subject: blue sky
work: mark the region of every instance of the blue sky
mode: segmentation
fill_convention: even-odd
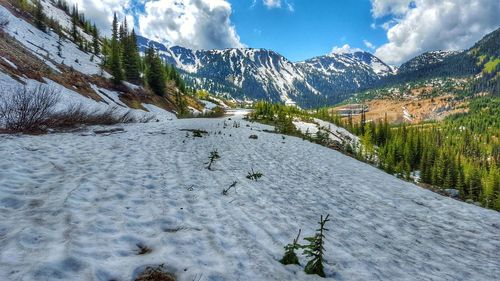
[[[371,0],[327,0],[289,1],[288,3],[293,6],[293,11],[282,3],[283,8],[267,8],[263,2],[257,2],[254,6],[252,0],[231,0],[233,11],[231,19],[236,28],[242,43],[250,47],[273,49],[293,61],[303,60],[316,56],[330,53],[333,47],[348,44],[354,48],[360,48],[373,51],[365,46],[364,39],[377,46],[387,42],[386,31],[380,28],[374,29],[370,27],[374,21],[371,14]]]
[[[330,53],[332,50],[351,51],[358,48],[371,52],[388,64],[398,65],[424,52],[440,50],[461,50],[468,49],[485,35],[500,27],[500,0],[494,0],[69,0],[77,4],[89,17],[94,19],[101,29],[109,32],[113,12],[134,21],[138,33],[153,40],[194,49],[215,49],[241,47],[265,48],[275,50],[294,62]]]

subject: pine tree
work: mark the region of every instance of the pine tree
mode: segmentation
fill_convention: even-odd
[[[420,182],[423,183],[429,183],[430,181],[431,175],[430,177],[429,160],[429,150],[427,149],[423,151],[422,158],[420,162]]]
[[[40,1],[41,0],[36,0],[34,1],[35,9],[35,24],[37,27],[39,29],[45,32],[46,30],[46,16],[43,11],[43,7]]]
[[[98,30],[95,24],[94,24],[92,28],[92,32],[93,40],[92,42],[93,52],[95,55],[99,55],[100,51],[99,38]]]
[[[78,20],[76,16],[73,16],[72,19],[72,25],[71,34],[74,42],[77,43],[78,43],[79,39],[79,33],[77,27],[77,22]],[[74,10],[76,9],[74,6]]]
[[[212,165],[216,160],[220,159],[220,155],[219,155],[217,150],[214,150],[210,152],[209,161],[207,168],[209,170],[211,170]]]
[[[468,185],[468,194],[467,199],[471,199],[475,201],[479,199],[481,188],[481,180],[479,172],[475,167],[472,167],[472,169],[469,176]]]
[[[139,82],[140,78],[140,57],[139,52],[137,46],[137,41],[136,37],[135,30],[132,30],[132,33],[123,39],[123,65],[125,73],[126,80],[135,83]]]
[[[318,232],[312,237],[308,237],[304,239],[311,244],[303,246],[305,248],[304,253],[306,256],[312,258],[307,264],[304,271],[308,274],[316,274],[322,277],[326,277],[325,276],[323,265],[324,245],[325,232],[329,230],[325,228],[325,224],[329,221],[329,214],[323,220],[323,216],[321,216],[319,224],[320,224],[320,228],[316,230]]]
[[[110,63],[111,73],[113,76],[113,81],[115,84],[119,84],[123,79],[123,73],[121,63],[120,48],[118,38],[118,21],[116,13],[114,13],[112,32],[111,47],[111,54]]]
[[[465,199],[465,179],[464,175],[463,168],[460,163],[460,160],[458,160],[459,166],[458,164],[457,170],[456,189],[458,189],[461,199]]]
[[[299,261],[295,251],[296,250],[300,249],[301,246],[298,244],[298,240],[300,236],[301,231],[299,228],[299,232],[296,238],[294,239],[292,244],[289,244],[284,247],[285,249],[285,253],[283,257],[280,261],[283,265],[295,264],[299,265]]]
[[[146,52],[145,62],[147,71],[146,72],[146,77],[147,83],[156,95],[161,96],[165,96],[165,82],[164,69],[160,57],[151,45]]]
[[[58,37],[57,48],[58,52],[57,50],[57,55],[61,58],[63,58],[62,53],[62,37],[60,34]]]

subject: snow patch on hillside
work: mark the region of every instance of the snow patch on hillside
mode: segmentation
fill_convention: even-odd
[[[76,70],[87,75],[102,74],[106,77],[110,77],[110,75],[102,71],[100,67],[101,59],[91,54],[83,52],[74,43],[63,38],[59,41],[59,37],[56,33],[49,31],[45,33],[22,19],[16,17],[8,10],[4,7],[0,5],[0,13],[5,15],[9,23],[4,29],[8,34],[15,38],[23,45],[41,60],[43,61],[56,72],[61,72],[53,63],[59,63],[71,67]],[[60,49],[60,56],[58,55]]]

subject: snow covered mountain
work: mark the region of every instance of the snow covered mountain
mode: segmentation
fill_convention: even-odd
[[[459,51],[433,51],[431,52],[427,52],[420,55],[416,57],[401,65],[398,70],[401,74],[402,73],[417,71],[423,68],[442,62],[447,58],[462,53]]]
[[[385,63],[371,54],[366,52],[357,52],[353,53],[335,53],[310,59],[296,64],[306,76],[306,81],[315,87],[326,99],[328,104],[338,102],[348,97],[353,93],[359,90],[364,89],[373,85],[381,79],[395,73],[395,69]]]
[[[190,85],[208,90],[217,94],[228,95],[234,98],[243,99],[265,99],[273,101],[287,101],[292,100],[303,106],[317,105],[326,101],[339,100],[344,95],[369,86],[381,78],[394,73],[393,69],[371,54],[364,52],[358,52],[351,54],[332,54],[297,63],[292,62],[281,55],[271,50],[246,48],[217,50],[192,50],[177,46],[169,47],[142,37],[138,41],[139,48],[144,51],[150,43],[160,51],[163,58],[169,63],[174,65],[183,72],[185,78]]]

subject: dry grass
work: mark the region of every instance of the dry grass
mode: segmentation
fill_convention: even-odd
[[[162,266],[158,266],[160,267],[147,267],[144,272],[139,275],[135,280],[136,281],[176,281],[175,276],[169,273],[164,271]]]
[[[44,133],[49,129],[61,129],[73,128],[85,125],[110,125],[122,123],[143,122],[147,122],[151,119],[137,120],[131,113],[131,111],[121,111],[116,107],[112,107],[105,110],[89,110],[84,108],[82,104],[76,105],[72,105],[61,111],[56,110],[56,107],[60,101],[60,94],[51,88],[44,86],[40,86],[36,88],[19,87],[12,89],[4,89],[4,93],[0,94],[0,132],[9,133],[22,133],[37,134]]]

